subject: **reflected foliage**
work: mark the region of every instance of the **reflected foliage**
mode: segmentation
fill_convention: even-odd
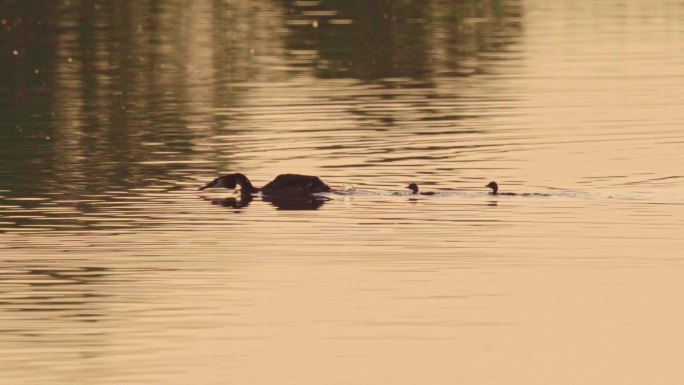
[[[364,1],[330,0],[314,2],[286,1],[290,10],[289,25],[291,35],[288,41],[289,47],[297,52],[313,51],[317,55],[313,63],[320,77],[352,77],[367,80],[402,77],[415,78],[424,78],[441,73],[467,75],[483,71],[476,59],[478,54],[499,51],[510,45],[510,36],[516,36],[520,28],[517,18],[520,13],[516,2],[501,0],[479,1],[427,1],[423,0],[401,1],[373,0]]]
[[[201,141],[218,134],[226,141],[255,127],[235,124],[236,114],[225,112],[242,106],[260,104],[253,83],[263,88],[272,82],[286,82],[304,73],[321,78],[355,78],[387,85],[386,79],[401,77],[420,80],[420,85],[430,87],[437,76],[467,76],[488,71],[477,59],[479,54],[504,50],[520,34],[518,1],[498,0],[474,1],[419,0],[403,1],[373,0],[362,1],[324,0],[318,2],[282,0],[187,2],[178,0],[104,1],[0,0],[3,10],[0,21],[0,190],[5,197],[26,197],[56,194],[65,199],[81,199],[86,195],[106,195],[108,191],[155,186],[171,189],[190,166],[213,158]],[[209,165],[193,169],[194,174],[234,168],[236,150],[224,143],[220,159]]]

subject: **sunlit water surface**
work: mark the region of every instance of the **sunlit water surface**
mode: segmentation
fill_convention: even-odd
[[[679,384],[684,381],[679,362],[684,344],[684,258],[684,130],[684,6],[678,1],[621,2],[527,1],[370,1],[362,7],[343,1],[142,1],[120,6],[74,2],[16,2],[2,21],[2,84],[0,88],[0,381],[15,384]],[[231,191],[196,191],[217,174],[242,171],[258,186],[285,172],[317,175],[340,191],[313,202],[245,201]],[[483,186],[496,179],[503,190],[537,195],[492,197]],[[436,196],[411,196],[404,187],[412,181]]]

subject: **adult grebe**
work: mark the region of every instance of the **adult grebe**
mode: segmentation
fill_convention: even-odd
[[[412,194],[419,195],[435,195],[435,192],[419,192],[419,189],[416,183],[410,183],[406,188],[410,189],[412,192]]]
[[[209,188],[222,188],[234,189],[239,185],[242,193],[255,193],[260,192],[264,195],[269,196],[300,196],[324,192],[330,192],[332,189],[315,176],[292,174],[283,174],[279,175],[272,181],[261,188],[254,187],[247,177],[240,173],[233,173],[216,178],[198,190],[203,190]]]
[[[498,190],[498,184],[495,182],[493,181],[488,184],[485,187],[491,188],[493,190],[489,193],[492,195],[503,195],[512,196],[517,195],[519,194],[508,192],[499,193]]]

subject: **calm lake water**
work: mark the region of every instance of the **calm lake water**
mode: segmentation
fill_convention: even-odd
[[[383,384],[683,384],[680,359],[684,342],[684,108],[684,3],[672,0],[579,2],[570,0],[398,1],[170,0],[122,2],[10,0],[3,3],[0,18],[0,380],[1,384]],[[240,171],[261,186],[283,172],[317,175],[340,192],[312,202],[244,201],[231,190],[196,191],[216,175]],[[493,197],[483,186],[495,179],[503,190],[537,195]],[[412,181],[436,196],[411,196],[405,186]]]

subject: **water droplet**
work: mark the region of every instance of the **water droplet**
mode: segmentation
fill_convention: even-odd
[[[318,28],[319,24],[317,20],[314,20],[312,23],[312,27],[314,28]]]
[[[18,56],[19,53],[18,50],[13,50],[13,54],[14,56]]]
[[[73,60],[70,56],[67,60],[69,63],[73,62]]]
[[[40,70],[38,69],[34,69],[34,73],[37,74],[41,73],[40,72]]]

